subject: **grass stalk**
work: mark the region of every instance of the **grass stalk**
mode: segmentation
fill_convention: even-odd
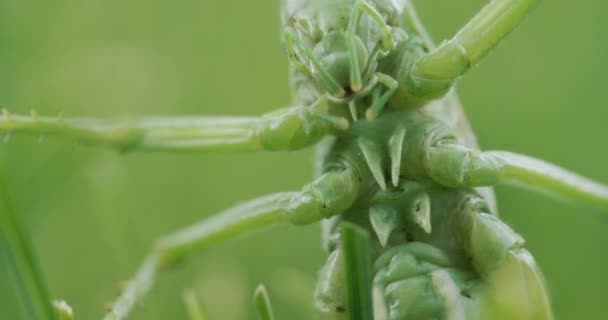
[[[6,178],[6,168],[3,154],[0,154],[0,253],[4,256],[1,260],[6,265],[2,268],[8,271],[11,284],[14,288],[25,319],[48,320],[56,320],[45,278],[39,266],[31,244],[29,235],[12,201]]]

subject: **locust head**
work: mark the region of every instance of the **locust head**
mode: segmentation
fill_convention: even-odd
[[[396,10],[388,1],[380,1],[372,6],[365,1],[319,1],[300,8],[291,8],[286,19],[287,26],[284,35],[284,44],[295,70],[311,79],[319,90],[326,92],[337,102],[346,103],[366,96],[378,82],[384,83],[376,69],[378,60],[392,50],[394,45],[393,29],[388,23],[395,15]]]
[[[342,91],[338,96],[346,94],[350,92],[358,92],[363,88],[362,75],[362,71],[366,69],[367,64],[368,54],[364,43],[358,36],[341,31],[335,31],[326,35],[313,49],[313,55],[317,57],[318,65],[313,66],[321,82],[325,84],[330,88],[335,87]]]

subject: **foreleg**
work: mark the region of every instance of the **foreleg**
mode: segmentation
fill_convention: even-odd
[[[134,277],[128,284],[122,294],[114,303],[110,312],[105,316],[104,320],[114,320],[125,319],[135,304],[141,300],[151,288],[159,270],[163,267],[171,264],[197,249],[252,231],[260,229],[281,222],[288,222],[295,225],[308,224],[342,212],[352,205],[356,198],[359,191],[359,180],[352,169],[345,168],[326,173],[298,192],[285,192],[262,197],[235,207],[183,230],[163,238],[158,242],[155,248],[145,260]]]
[[[315,143],[326,135],[336,131],[348,128],[349,124],[346,119],[332,116],[325,112],[327,100],[324,96],[312,106],[296,106],[278,110],[259,117],[214,117],[202,116],[180,117],[153,117],[137,118],[118,121],[84,118],[44,117],[33,113],[29,116],[12,115],[5,110],[0,117],[0,131],[8,134],[25,133],[41,135],[52,135],[94,145],[102,145],[127,150],[198,151],[224,151],[275,150],[298,149]]]

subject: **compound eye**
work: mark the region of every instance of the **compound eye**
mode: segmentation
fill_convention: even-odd
[[[320,67],[325,69],[341,87],[347,89],[346,91],[350,91],[351,59],[355,61],[359,70],[364,70],[367,64],[368,55],[364,44],[360,38],[356,36],[348,36],[343,32],[336,31],[328,34],[313,48],[313,53],[320,63]],[[354,55],[349,50],[349,41],[351,41],[354,48]]]

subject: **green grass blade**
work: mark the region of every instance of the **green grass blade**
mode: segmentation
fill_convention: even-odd
[[[9,191],[5,179],[5,168],[3,162],[2,155],[0,155],[0,247],[4,269],[8,271],[11,284],[21,306],[25,319],[48,320],[55,320],[55,314],[51,303],[51,299],[42,273],[39,268],[37,261],[32,249],[28,235],[24,226],[11,202]]]
[[[355,225],[349,223],[345,223],[341,225],[342,239],[342,244],[344,255],[345,274],[346,286],[346,301],[347,319],[352,320],[373,320],[372,277],[370,239],[369,233],[365,230]]]
[[[183,296],[184,303],[188,312],[189,318],[191,320],[208,320],[208,317],[206,316],[206,312],[196,293],[195,289],[188,289],[184,291]]]
[[[262,320],[274,320],[274,316],[269,296],[265,287],[262,283],[256,289],[254,295],[255,305],[258,312],[259,318]]]

